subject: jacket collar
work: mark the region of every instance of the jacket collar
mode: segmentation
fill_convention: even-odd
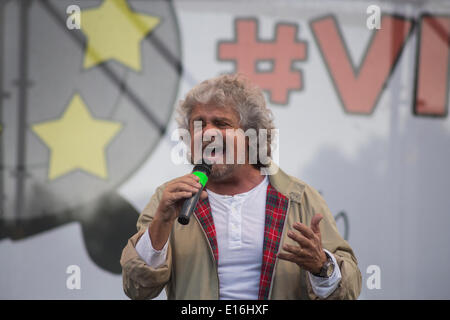
[[[290,200],[295,202],[300,203],[306,186],[306,184],[300,180],[292,177],[283,172],[272,160],[267,170],[269,178],[270,184],[279,192]]]
[[[268,299],[277,254],[281,240],[286,215],[288,208],[289,200],[300,202],[305,186],[301,181],[295,180],[286,174],[271,162],[269,180],[269,184],[267,188],[265,212],[265,222],[263,246],[263,255],[258,299]],[[208,198],[198,202],[194,212],[204,231],[211,248],[213,257],[217,264],[219,257],[215,227]]]
[[[277,255],[282,236],[284,224],[288,208],[289,199],[279,192],[269,183],[267,188],[265,214],[265,221],[263,247],[263,253],[260,280],[258,299],[261,300],[266,300],[269,298],[269,294]]]

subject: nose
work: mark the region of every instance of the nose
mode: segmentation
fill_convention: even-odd
[[[216,135],[222,136],[221,132],[217,126],[209,122],[207,122],[203,128],[202,134],[204,138],[206,136],[208,141],[212,141],[211,142],[215,141]]]

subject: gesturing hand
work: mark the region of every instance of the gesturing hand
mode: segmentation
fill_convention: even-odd
[[[293,226],[298,232],[291,230],[288,232],[288,236],[295,241],[299,245],[289,245],[287,244],[283,245],[283,249],[289,253],[282,252],[278,254],[278,258],[296,263],[297,265],[314,274],[319,273],[327,258],[322,246],[321,236],[319,224],[323,217],[321,214],[315,214],[311,221],[311,229],[304,224],[297,222],[295,222]]]

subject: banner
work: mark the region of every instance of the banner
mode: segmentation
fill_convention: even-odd
[[[177,144],[175,110],[179,101],[197,83],[224,73],[243,73],[262,88],[279,132],[277,162],[284,171],[310,184],[322,194],[335,218],[340,232],[353,248],[363,277],[361,299],[450,299],[450,278],[445,273],[450,260],[449,208],[450,121],[448,117],[450,8],[445,1],[308,1],[255,1],[31,0],[12,0],[0,2],[0,93],[0,197],[0,299],[127,299],[122,288],[120,254],[127,241],[136,231],[136,220],[158,185],[190,171],[190,166],[174,163],[170,155]],[[166,299],[164,291],[157,299]]]

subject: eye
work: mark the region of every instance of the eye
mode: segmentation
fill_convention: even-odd
[[[215,125],[220,128],[229,127],[230,127],[230,124],[228,122],[221,120],[217,120],[219,121],[215,121]]]
[[[205,123],[204,119],[200,118],[194,118],[196,119],[192,119],[191,122],[191,127],[195,127],[194,126],[196,122],[201,122],[202,129],[204,126],[205,128],[206,122]]]

